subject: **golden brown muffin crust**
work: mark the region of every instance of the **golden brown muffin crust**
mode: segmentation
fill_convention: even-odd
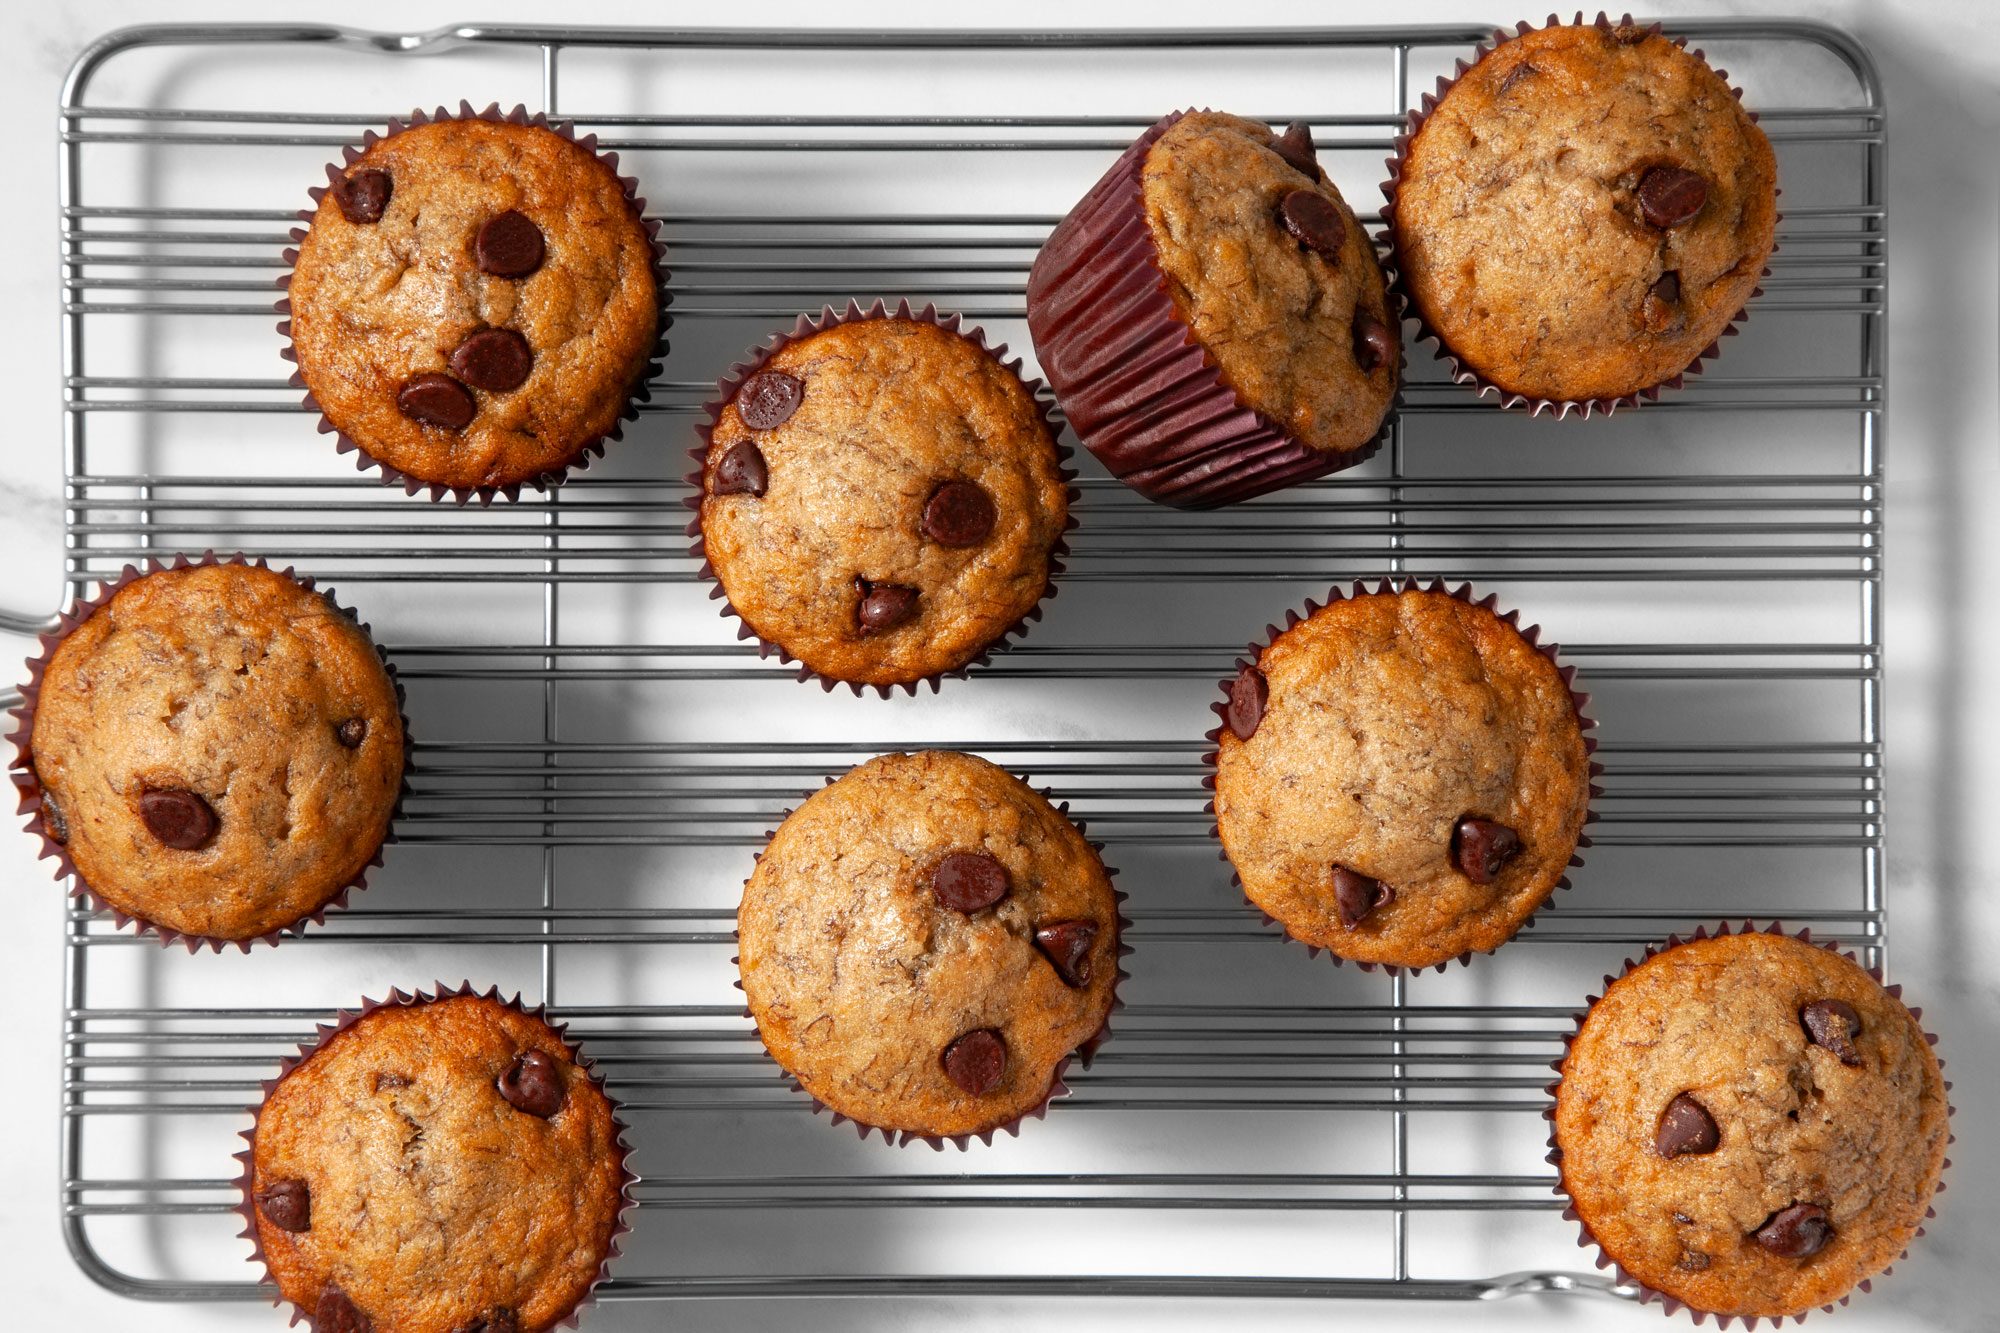
[[[611,1105],[549,1025],[488,997],[467,995],[374,1011],[335,1035],[280,1081],[258,1113],[253,1156],[252,1196],[282,1181],[304,1181],[310,1195],[310,1228],[283,1230],[257,1208],[257,1239],[284,1297],[312,1312],[331,1283],[382,1333],[454,1333],[504,1309],[513,1311],[523,1333],[547,1329],[567,1316],[588,1291],[607,1255],[622,1202],[622,1153]],[[523,1111],[501,1096],[495,1082],[527,1050],[552,1058],[564,1091],[561,1106],[548,1119]]]
[[[982,759],[954,752],[926,751],[871,759],[810,798],[779,827],[746,887],[738,922],[742,984],[760,1034],[773,1057],[822,1103],[869,1126],[924,1135],[951,1136],[988,1132],[1041,1106],[1060,1063],[1101,1030],[1110,1011],[1117,972],[1117,902],[1097,853],[1066,818],[1018,779]],[[949,853],[984,851],[1009,873],[1009,893],[995,905],[969,913],[942,906],[931,888],[931,873]],[[963,1033],[997,1029],[1008,1049],[1004,1076],[990,1093],[972,1096],[946,1076],[941,1055]],[[1038,927],[1079,919],[1097,925],[1083,986],[1071,987],[1034,941]]]
[[[1392,218],[1404,283],[1418,313],[1468,367],[1509,392],[1557,400],[1617,397],[1663,383],[1685,369],[1722,331],[1750,297],[1774,245],[1777,164],[1767,139],[1715,71],[1668,39],[1640,28],[1549,27],[1503,43],[1455,82],[1409,144]],[[1646,171],[1664,166],[1695,172],[1707,182],[1706,204],[1690,223],[1660,228],[1645,220],[1637,192]],[[1665,274],[1677,274],[1678,295],[1670,300],[1652,294]]]
[[[964,666],[1026,616],[1048,588],[1052,551],[1067,522],[1067,491],[1053,440],[1031,394],[1020,378],[967,337],[921,320],[889,318],[841,323],[781,347],[764,367],[802,380],[805,394],[794,414],[773,429],[751,430],[733,400],[723,408],[705,461],[701,526],[706,554],[736,613],[757,633],[823,676],[858,684],[907,684]],[[925,508],[941,483],[972,481],[990,498],[997,516],[990,535],[968,548],[942,545],[924,532]],[[898,626],[866,635],[858,627],[863,580],[917,590],[916,613]],[[747,440],[760,451],[769,477],[764,494],[715,494],[716,470],[731,449]]]
[[[1184,322],[1239,399],[1295,438],[1317,450],[1345,453],[1375,439],[1399,381],[1401,349],[1374,246],[1323,170],[1308,176],[1271,149],[1273,133],[1257,121],[1200,110],[1182,117],[1148,151],[1142,179],[1146,215],[1170,293]],[[1332,261],[1302,245],[1278,220],[1279,204],[1288,192],[1313,189],[1335,208],[1345,225],[1338,259]],[[1356,361],[1356,312],[1366,313],[1391,332],[1389,361],[1364,372]]]
[[[1564,1062],[1554,1118],[1563,1184],[1602,1249],[1640,1281],[1703,1311],[1736,1315],[1794,1315],[1834,1302],[1897,1259],[1921,1225],[1938,1181],[1948,1136],[1946,1096],[1938,1063],[1913,1015],[1858,965],[1829,951],[1783,935],[1741,934],[1684,943],[1648,960],[1614,983],[1589,1013]],[[1836,1235],[1806,1259],[1774,1255],[1751,1237],[1770,1217],[1797,1202],[1825,1208]],[[1697,1100],[1720,1130],[1714,1151],[1662,1157],[1655,1142],[1664,1108],[1683,1092]],[[1854,1067],[1809,1038],[1800,1016],[1805,1005],[1827,999],[1846,1002],[1862,1017]]]
[[[1270,694],[1262,719],[1247,742],[1225,727],[1219,735],[1215,803],[1219,833],[1247,896],[1297,939],[1354,960],[1420,967],[1501,944],[1549,896],[1576,849],[1589,801],[1589,758],[1571,694],[1555,664],[1491,611],[1437,591],[1412,589],[1338,599],[1277,637],[1257,660]],[[1453,828],[1467,814],[1515,829],[1523,846],[1488,885],[1475,884],[1453,861]],[[1395,898],[1351,927],[1342,924],[1331,881],[1336,864],[1390,886]]]
[[[379,140],[346,171],[386,170],[394,187],[379,222],[351,223],[330,190],[321,200],[300,250],[289,290],[293,342],[301,373],[324,415],[375,459],[422,481],[463,488],[505,486],[559,470],[614,427],[656,344],[660,311],[650,241],[624,188],[608,165],[570,140],[546,128],[472,119],[434,122]],[[417,374],[453,374],[449,358],[467,337],[483,329],[510,329],[525,337],[534,357],[526,383],[505,392],[470,389],[478,411],[464,431],[418,423],[397,407],[400,388]],[[510,209],[526,215],[541,231],[546,251],[540,266],[524,278],[499,277],[480,270],[474,249],[481,226]]]
[[[122,587],[58,645],[38,692],[31,743],[35,773],[67,839],[66,852],[93,893],[127,914],[187,934],[243,941],[291,925],[331,900],[363,870],[385,839],[403,778],[404,735],[394,686],[365,631],[324,597],[280,573],[242,563],[155,572]],[[184,851],[163,844],[140,814],[147,791],[192,791],[214,811],[217,828],[204,845]],[[358,747],[341,743],[341,724],[359,718],[366,726]]]

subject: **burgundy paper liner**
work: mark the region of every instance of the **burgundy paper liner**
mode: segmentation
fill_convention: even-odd
[[[695,467],[686,477],[690,493],[681,501],[693,514],[685,531],[692,540],[689,553],[700,561],[699,576],[711,582],[710,599],[724,602],[719,614],[739,621],[737,639],[757,639],[760,659],[776,655],[784,665],[798,661],[780,643],[762,637],[732,604],[707,554],[701,518],[706,460],[720,415],[742,384],[785,346],[817,333],[849,323],[891,319],[929,323],[965,338],[1023,383],[1056,450],[1059,477],[1066,490],[1066,523],[1048,552],[1048,577],[1040,599],[1023,617],[1001,631],[960,667],[890,684],[867,684],[825,675],[799,661],[797,680],[817,679],[825,692],[843,683],[858,697],[868,688],[886,700],[898,687],[913,697],[924,683],[936,694],[943,679],[965,679],[972,668],[985,665],[1042,616],[1042,603],[1055,596],[1068,552],[1067,533],[1078,526],[1074,510],[1080,497],[1069,449],[1061,443],[1060,432],[1039,392],[1043,382],[1021,375],[1021,359],[1006,360],[1007,345],[988,346],[982,327],[962,327],[962,315],[941,313],[933,303],[914,310],[906,299],[891,310],[881,298],[865,310],[852,298],[843,312],[827,304],[818,315],[800,314],[791,330],[771,335],[717,382],[716,397],[703,405],[708,418],[696,427],[700,443],[689,451]]]
[[[364,998],[356,1010],[336,1010],[332,1024],[316,1024],[314,1039],[300,1046],[296,1054],[283,1057],[277,1076],[261,1081],[258,1104],[248,1108],[253,1125],[240,1132],[246,1147],[232,1155],[242,1168],[234,1183],[240,1196],[236,1209],[247,1229],[238,1236],[251,1242],[251,1260],[265,1271],[259,1283],[270,1288],[274,1308],[286,1304],[260,1242],[253,1196],[255,1135],[262,1108],[279,1083],[337,1035],[380,1009],[423,1006],[438,1001],[468,996],[487,999],[546,1025],[569,1053],[572,1060],[610,1104],[622,1200],[609,1239],[607,1252],[594,1278],[566,1315],[548,1327],[576,1328],[584,1311],[594,1302],[596,1289],[606,1280],[611,1263],[621,1256],[620,1239],[632,1229],[626,1215],[637,1205],[632,1193],[640,1178],[628,1166],[631,1147],[624,1138],[629,1128],[620,1117],[618,1106],[592,1062],[567,1035],[568,1023],[556,1024],[547,1017],[546,1006],[525,1006],[519,996],[503,997],[497,984],[477,993],[468,980],[453,988],[436,982],[434,994],[393,988],[381,1001]],[[288,1327],[302,1322],[317,1326],[313,1313],[294,1303]]]
[[[56,859],[56,879],[69,879],[71,896],[81,899],[91,910],[111,915],[118,930],[132,924],[140,934],[153,934],[164,947],[180,941],[191,955],[205,946],[219,953],[228,944],[247,954],[254,943],[279,944],[286,933],[303,931],[307,924],[322,925],[328,914],[348,907],[350,894],[367,889],[368,872],[383,865],[382,846],[397,841],[396,827],[411,792],[412,744],[404,690],[394,666],[354,611],[339,604],[331,590],[319,591],[313,579],[287,567],[278,571],[309,591],[318,592],[328,605],[357,625],[369,639],[395,690],[404,743],[402,779],[384,842],[353,878],[318,908],[292,922],[261,935],[239,939],[185,933],[127,913],[91,889],[63,846],[48,836],[41,821],[42,793],[32,762],[31,741],[38,695],[46,670],[61,642],[127,585],[153,573],[216,565],[242,564],[269,569],[268,561],[237,555],[221,556],[209,549],[195,559],[176,554],[168,563],[148,556],[143,568],[128,565],[110,581],[100,582],[96,597],[81,600],[60,616],[55,629],[39,635],[38,653],[27,662],[29,679],[21,688],[21,702],[10,711],[18,726],[7,738],[15,748],[9,775],[18,793],[17,815],[27,816],[26,829],[42,841],[37,859]]]
[[[537,476],[497,486],[464,487],[430,482],[407,474],[376,458],[328,417],[306,385],[302,373],[295,369],[288,380],[290,387],[306,390],[301,406],[320,412],[317,431],[336,435],[336,452],[356,454],[356,471],[376,470],[385,484],[399,483],[408,496],[425,489],[433,503],[448,495],[461,506],[476,498],[482,506],[489,506],[498,495],[515,502],[524,484],[544,493],[563,483],[571,473],[585,471],[609,442],[622,438],[624,422],[636,420],[667,355],[671,297],[660,220],[647,218],[636,177],[617,176],[618,154],[596,150],[596,135],[578,135],[572,121],[552,121],[542,113],[529,114],[523,105],[503,114],[496,102],[479,111],[462,99],[456,114],[441,105],[429,113],[418,107],[407,117],[391,119],[382,131],[367,130],[359,145],[343,146],[341,163],[326,166],[329,183],[342,177],[345,169],[376,143],[429,123],[470,119],[537,127],[553,131],[595,155],[618,179],[649,241],[655,275],[659,324],[656,343],[628,393],[624,411],[605,434],[585,442],[562,464]],[[288,270],[276,281],[279,289],[289,291],[301,245],[308,234],[327,186],[308,188],[312,206],[297,213],[301,225],[290,229],[292,245],[282,253]],[[296,366],[298,359],[292,335],[290,295],[276,302],[277,330],[287,341],[280,354]]]
[[[790,1090],[808,1099],[813,1113],[830,1115],[832,1125],[851,1124],[864,1142],[872,1132],[880,1133],[884,1146],[904,1147],[920,1141],[941,1152],[947,1141],[966,1152],[973,1137],[989,1147],[996,1132],[1016,1138],[1025,1119],[1044,1119],[1052,1102],[1072,1091],[1063,1077],[1073,1060],[1087,1070],[1097,1051],[1111,1037],[1112,1015],[1125,1006],[1117,991],[1130,978],[1122,964],[1117,967],[1106,1017],[1096,1032],[1083,1040],[1072,1054],[1061,1058],[1052,1070],[1049,1090],[1038,1104],[1017,1116],[981,1132],[949,1136],[930,1135],[876,1126],[836,1111],[812,1094],[788,1072],[766,1046],[766,1054],[777,1067],[776,1075]],[[1110,881],[1119,871],[1103,861],[1103,844],[1088,838],[1086,821],[1070,816],[1068,802],[1056,802],[1049,788],[1032,788],[1084,836]],[[1129,895],[1113,886],[1116,937],[1114,959],[1121,959],[1134,952],[1125,939],[1132,923],[1121,910]],[[831,787],[843,774],[826,777],[822,787]],[[780,826],[797,807],[781,812]],[[743,1016],[754,1021],[754,1016],[746,1004]],[[777,830],[766,830],[766,845]],[[740,967],[740,957],[732,956],[731,963]],[[742,991],[740,972],[734,988]],[[764,851],[760,849],[753,859],[760,862]],[[740,939],[740,934],[732,930],[732,939]]]
[[[1112,474],[1151,500],[1182,508],[1209,508],[1229,504],[1358,465],[1377,452],[1392,430],[1402,401],[1402,354],[1399,339],[1398,384],[1375,438],[1343,453],[1311,448],[1239,398],[1188,328],[1173,301],[1144,210],[1142,171],[1151,146],[1188,112],[1176,110],[1139,136],[1054,230],[1036,257],[1028,282],[1026,315],[1038,358],[1077,437]],[[1400,329],[1393,281],[1385,285],[1391,326]]]
[[[1385,162],[1389,177],[1384,183],[1383,229],[1378,238],[1391,254],[1389,269],[1400,296],[1405,317],[1418,324],[1417,342],[1430,342],[1446,365],[1452,382],[1475,387],[1478,397],[1494,396],[1501,409],[1527,406],[1531,417],[1551,411],[1559,421],[1574,412],[1586,419],[1598,411],[1608,416],[1621,406],[1636,408],[1644,401],[1656,401],[1664,390],[1683,388],[1686,377],[1702,373],[1703,362],[1718,356],[1720,338],[1735,336],[1747,316],[1747,302],[1763,294],[1762,286],[1753,287],[1745,303],[1712,341],[1679,372],[1659,383],[1616,397],[1564,400],[1535,397],[1506,390],[1467,365],[1451,349],[1445,337],[1425,320],[1408,284],[1408,268],[1397,240],[1394,223],[1399,188],[1410,144],[1450,89],[1472,69],[1503,45],[1538,29],[1528,21],[1521,21],[1512,32],[1497,28],[1487,43],[1476,48],[1471,61],[1457,60],[1452,78],[1438,78],[1435,94],[1424,93],[1419,107],[1409,110],[1406,129],[1393,140],[1394,155]],[[1601,10],[1593,25],[1607,31],[1620,26],[1636,26],[1629,12],[1614,24]],[[1703,51],[1687,48],[1687,38],[1674,37],[1667,39],[1706,65]],[[1563,26],[1558,15],[1551,13],[1543,28]],[[1648,31],[1664,35],[1660,22],[1645,25]],[[1741,102],[1742,90],[1731,85],[1728,90]],[[1727,72],[1716,68],[1715,73],[1727,86]],[[1579,10],[1571,27],[1586,21]],[[1770,277],[1768,263],[1758,277]],[[1745,110],[1754,123],[1758,114]]]
[[[1541,1114],[1551,1123],[1546,1161],[1557,1168],[1558,1178],[1552,1192],[1566,1200],[1561,1217],[1578,1225],[1580,1248],[1596,1248],[1595,1267],[1612,1269],[1619,1283],[1639,1289],[1639,1304],[1658,1303],[1668,1318],[1685,1308],[1698,1326],[1713,1314],[1719,1329],[1727,1330],[1734,1320],[1742,1319],[1745,1329],[1755,1329],[1760,1319],[1767,1319],[1775,1329],[1789,1319],[1802,1324],[1809,1313],[1767,1316],[1719,1314],[1694,1307],[1633,1277],[1610,1255],[1579,1216],[1561,1179],[1562,1153],[1555,1139],[1556,1097],[1561,1084],[1563,1067],[1591,1009],[1603,998],[1601,994],[1586,997],[1585,1008],[1572,1016],[1574,1029],[1563,1037],[1563,1055],[1549,1065],[1558,1077],[1544,1088],[1550,1100]],[[1833,941],[1814,941],[1810,928],[1791,933],[1775,920],[1761,931],[1747,919],[1734,931],[1726,921],[1713,928],[1699,927],[1690,935],[1670,934],[1662,944],[1647,946],[1638,959],[1626,959],[1618,977],[1604,976],[1604,990],[1648,960],[1686,943],[1725,936],[1760,933],[1790,937],[1837,954],[1859,965],[1859,959]],[[1876,1274],[1861,1280],[1835,1303],[1817,1307],[1828,1313],[1850,1302],[1854,1290],[1869,1292],[1876,1277],[1887,1277],[1893,1270],[1893,1263]],[[1921,1026],[1921,1009],[1904,1006],[1930,1046],[1936,1047],[1937,1036]],[[1942,1174],[1952,1166],[1948,1157],[1943,1159],[1932,1199],[1947,1188]],[[1884,984],[1881,967],[1863,969],[1879,984]],[[1889,995],[1901,1001],[1901,985],[1883,985]],[[1947,1097],[1947,1126],[1956,1110]],[[1926,1208],[1925,1219],[1936,1217],[1934,1205]],[[1947,1147],[1957,1139],[1947,1128]],[[1922,1237],[1927,1230],[1920,1225],[1913,1236]],[[1953,1084],[1944,1079],[1943,1087],[1948,1095]],[[1907,1248],[1896,1259],[1897,1263],[1908,1257]],[[1945,1063],[1940,1057],[1938,1064],[1942,1072]]]
[[[1223,697],[1209,706],[1220,722],[1203,736],[1213,747],[1201,759],[1206,771],[1201,784],[1212,793],[1216,787],[1221,735],[1227,724],[1226,712],[1230,686],[1244,667],[1257,665],[1263,651],[1280,635],[1328,605],[1362,595],[1423,591],[1441,593],[1492,612],[1555,666],[1570,694],[1587,756],[1595,753],[1599,742],[1589,734],[1598,724],[1587,712],[1591,696],[1575,689],[1576,667],[1562,663],[1557,643],[1540,643],[1541,626],[1519,627],[1519,611],[1497,612],[1497,593],[1475,599],[1469,583],[1450,589],[1440,577],[1426,584],[1409,577],[1397,580],[1383,579],[1374,589],[1357,579],[1348,590],[1331,587],[1324,602],[1308,600],[1302,610],[1287,610],[1284,626],[1267,625],[1264,638],[1249,643],[1246,656],[1238,658],[1230,674],[1218,682]],[[1414,967],[1345,958],[1326,946],[1302,940],[1250,899],[1232,864],[1231,882],[1266,925],[1278,925],[1286,940],[1303,946],[1311,957],[1324,951],[1335,965],[1350,964],[1368,972],[1379,970],[1392,976],[1405,972],[1416,974],[1428,969],[1443,973],[1452,961],[1468,966],[1475,952],[1489,955],[1533,924],[1535,915],[1553,908],[1554,893],[1571,887],[1568,875],[1561,876],[1539,905],[1526,916],[1508,938],[1485,950],[1468,950],[1441,962]],[[1604,792],[1596,782],[1604,767],[1592,758],[1588,765],[1589,799],[1595,802]],[[1572,869],[1583,865],[1582,851],[1593,845],[1587,832],[1580,832],[1577,845],[1567,865]],[[1598,818],[1597,812],[1587,805],[1582,826],[1586,829]],[[1210,826],[1209,834],[1220,845],[1219,822]],[[1213,817],[1216,804],[1212,796],[1204,808]],[[1217,858],[1230,865],[1225,848]]]

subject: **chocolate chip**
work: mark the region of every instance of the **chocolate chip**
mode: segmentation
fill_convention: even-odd
[[[1677,304],[1681,297],[1681,284],[1679,272],[1675,270],[1666,270],[1649,289],[1648,299],[1667,304]]]
[[[976,483],[965,480],[951,480],[938,486],[927,502],[922,518],[922,527],[925,534],[941,545],[957,548],[977,546],[990,536],[997,522],[997,508],[988,493]]]
[[[320,1295],[313,1318],[314,1333],[373,1333],[374,1323],[336,1286],[329,1281]]]
[[[1504,76],[1497,90],[1497,95],[1505,96],[1522,81],[1540,74],[1540,70],[1531,63],[1525,60],[1519,62]]]
[[[1345,221],[1338,209],[1315,190],[1299,189],[1287,193],[1280,206],[1280,219],[1288,232],[1303,245],[1330,260],[1337,259],[1344,239]]]
[[[1864,1028],[1858,1012],[1849,1004],[1841,1000],[1821,999],[1807,1004],[1801,1011],[1801,1021],[1813,1043],[1826,1049],[1847,1066],[1858,1067],[1864,1062],[1854,1042]]]
[[[1708,190],[1707,182],[1699,174],[1677,167],[1661,166],[1649,169],[1639,181],[1638,197],[1642,213],[1649,224],[1662,229],[1677,227],[1693,220],[1705,206]]]
[[[520,1054],[498,1080],[497,1087],[503,1098],[518,1109],[544,1119],[553,1115],[564,1103],[566,1092],[556,1061],[542,1050],[529,1050]]]
[[[1268,703],[1268,681],[1259,668],[1252,665],[1243,667],[1229,688],[1225,719],[1230,730],[1239,740],[1246,741],[1252,737],[1260,724]]]
[[[994,905],[1006,897],[1009,891],[1010,879],[1007,870],[997,859],[983,852],[955,852],[944,857],[932,872],[931,889],[938,903],[947,908],[968,914]]]
[[[328,188],[341,212],[349,223],[361,225],[376,223],[382,217],[393,191],[393,182],[388,173],[379,169],[366,168],[353,172],[334,183]]]
[[[1693,1216],[1677,1210],[1672,1213],[1672,1217],[1675,1222],[1682,1225],[1692,1225],[1694,1221]]]
[[[1515,830],[1495,821],[1468,815],[1460,819],[1454,831],[1452,853],[1454,864],[1475,884],[1485,885],[1492,883],[1502,866],[1521,850],[1521,842]]]
[[[1719,1129],[1707,1110],[1687,1092],[1675,1096],[1665,1108],[1657,1128],[1655,1150],[1662,1158],[1671,1159],[1684,1155],[1705,1155],[1713,1152],[1719,1144]]]
[[[207,802],[196,793],[181,789],[157,789],[143,791],[140,798],[140,814],[149,831],[163,845],[178,850],[193,850],[207,843],[217,829],[217,817]]]
[[[711,495],[747,494],[757,498],[764,495],[768,485],[768,469],[762,452],[754,442],[745,439],[729,448],[714,467],[711,484]]]
[[[49,792],[44,788],[41,800],[41,818],[44,831],[50,840],[60,845],[66,845],[70,837],[66,817]]]
[[[765,370],[753,375],[739,388],[734,401],[739,414],[745,425],[754,430],[773,430],[789,419],[802,404],[804,392],[803,381],[782,371]]]
[[[1343,927],[1351,929],[1357,926],[1375,911],[1392,903],[1395,897],[1393,888],[1377,880],[1336,864],[1332,869],[1332,882],[1337,912]]]
[[[941,1056],[944,1070],[953,1083],[970,1095],[984,1095],[998,1087],[1005,1073],[1007,1058],[1006,1046],[1000,1034],[993,1029],[980,1029],[965,1033],[947,1047]]]
[[[1767,1251],[1784,1258],[1802,1259],[1818,1253],[1833,1239],[1836,1233],[1824,1209],[1818,1205],[1807,1203],[1793,1203],[1775,1213],[1752,1233],[1752,1238]]]
[[[857,610],[857,627],[859,634],[864,637],[889,630],[913,618],[917,613],[919,594],[916,589],[901,585],[872,583],[863,579],[856,582],[861,595]]]
[[[296,1233],[308,1231],[310,1227],[310,1194],[305,1182],[295,1179],[282,1179],[274,1182],[254,1195],[258,1210],[267,1221],[284,1231]]]
[[[518,1315],[511,1308],[501,1307],[496,1309],[489,1315],[477,1319],[459,1328],[455,1333],[521,1333]]]
[[[1048,959],[1066,984],[1074,989],[1088,986],[1092,971],[1091,953],[1099,929],[1096,923],[1086,920],[1067,920],[1036,927],[1034,938],[1037,946]]]
[[[1684,324],[1684,313],[1681,303],[1681,284],[1678,270],[1666,270],[1650,287],[1642,303],[1641,322],[1651,332],[1662,333]]]
[[[342,746],[349,749],[358,749],[363,742],[368,732],[368,724],[365,718],[357,716],[347,719],[339,724],[336,730],[337,739]]]
[[[491,275],[506,278],[522,278],[534,272],[544,262],[545,246],[542,231],[534,222],[518,211],[509,210],[490,219],[481,226],[475,241],[475,257],[480,270]]]
[[[1699,1251],[1690,1249],[1684,1250],[1677,1262],[1676,1267],[1684,1271],[1695,1272],[1705,1271],[1710,1265],[1711,1261],[1708,1255]]]
[[[1353,350],[1357,367],[1366,373],[1393,361],[1397,343],[1395,337],[1384,323],[1365,311],[1357,311],[1353,323]]]
[[[520,387],[528,379],[534,365],[534,355],[524,337],[512,329],[488,328],[472,334],[451,354],[450,365],[452,370],[465,384],[490,392],[507,392]]]
[[[1290,165],[1310,178],[1318,181],[1319,173],[1316,158],[1316,151],[1310,126],[1305,121],[1294,121],[1287,126],[1285,131],[1270,147]]]
[[[474,399],[461,383],[443,374],[427,373],[415,376],[402,387],[397,398],[398,409],[407,417],[421,424],[460,431],[472,422],[476,410]]]

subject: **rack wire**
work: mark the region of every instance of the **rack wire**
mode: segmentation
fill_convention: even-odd
[[[1042,236],[1109,157],[1164,110],[1194,99],[1313,126],[1348,197],[1367,201],[1404,107],[1487,31],[1470,27],[1108,33],[781,32],[465,27],[409,36],[303,26],[151,26],[108,35],[77,60],[60,118],[67,572],[72,595],[131,560],[215,546],[298,564],[373,619],[412,694],[415,786],[389,867],[355,908],[269,952],[185,959],[76,911],[67,924],[61,1200],[71,1252],[107,1288],[157,1300],[257,1296],[235,1229],[228,1155],[260,1078],[337,1003],[459,972],[545,1000],[599,1057],[634,1123],[641,1209],[608,1298],[956,1294],[1493,1298],[1532,1290],[1634,1294],[1563,1264],[1566,1235],[1540,1154],[1546,1069],[1587,986],[1643,944],[1716,917],[1773,917],[1842,937],[1882,962],[1881,506],[1886,276],[1882,97],[1867,56],[1847,35],[1807,22],[1694,20],[1673,28],[1730,59],[1780,151],[1787,206],[1767,291],[1714,371],[1639,413],[1591,423],[1523,421],[1440,381],[1423,349],[1395,439],[1367,468],[1215,514],[1154,509],[1087,465],[1065,592],[1027,641],[934,698],[856,701],[795,684],[711,617],[682,533],[689,418],[736,351],[821,301],[911,296],[1018,334],[1026,269]],[[676,345],[635,436],[559,493],[480,511],[409,499],[332,458],[280,373],[271,306],[295,203],[337,147],[401,110],[490,86],[597,133],[664,207]],[[1497,956],[1434,977],[1370,977],[1288,949],[1237,899],[1215,857],[1199,781],[1212,684],[1261,625],[1336,580],[1470,578],[1547,623],[1600,699],[1606,795],[1580,886]],[[728,984],[733,903],[752,850],[797,794],[871,753],[920,743],[979,751],[1067,797],[1124,872],[1137,952],[1114,1040],[1044,1124],[963,1156],[890,1151],[837,1134],[776,1081]],[[1020,82],[1052,65],[1104,75],[1077,111],[1021,115]],[[872,72],[894,90],[881,113],[825,110],[829,69],[860,90]],[[241,203],[214,182],[218,164],[247,165]],[[725,91],[758,77],[756,112]]]

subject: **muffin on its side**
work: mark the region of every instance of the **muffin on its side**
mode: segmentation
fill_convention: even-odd
[[[746,886],[738,919],[741,983],[761,1038],[771,1054],[819,1103],[889,1137],[963,1138],[1010,1126],[1045,1106],[1064,1064],[1101,1037],[1113,1004],[1118,968],[1118,900],[1097,853],[1065,816],[1018,779],[982,759],[945,750],[870,759],[809,798],[777,829]]]
[[[1726,1316],[1795,1316],[1839,1300],[1900,1257],[1921,1226],[1940,1178],[1949,1134],[1945,1084],[1926,1035],[1900,1000],[1853,961],[1829,949],[1781,934],[1745,932],[1674,944],[1627,971],[1585,1015],[1563,1063],[1552,1119],[1562,1186],[1588,1236],[1632,1278],[1697,1310]]]

